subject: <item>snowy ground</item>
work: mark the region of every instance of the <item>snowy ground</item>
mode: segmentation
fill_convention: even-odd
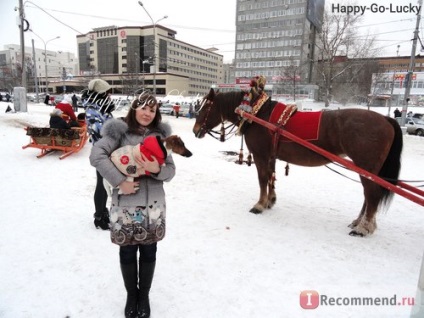
[[[174,157],[177,167],[177,176],[165,186],[168,206],[166,239],[159,243],[157,269],[151,293],[152,318],[185,317],[195,318],[284,317],[409,317],[411,310],[410,304],[415,296],[424,247],[424,208],[396,194],[389,211],[378,215],[378,228],[374,235],[365,238],[351,237],[347,225],[357,216],[363,200],[360,185],[325,168],[305,168],[291,165],[289,177],[284,176],[284,161],[277,165],[277,202],[274,208],[258,216],[248,212],[258,198],[258,187],[255,168],[233,164],[234,157],[226,156],[223,151],[240,151],[240,139],[236,136],[223,144],[210,137],[195,139],[191,131],[194,119],[165,117],[194,154],[191,158]],[[95,171],[88,161],[91,145],[87,144],[82,151],[63,160],[54,154],[41,159],[36,159],[37,149],[21,149],[30,140],[22,127],[28,125],[47,126],[51,108],[42,104],[29,104],[27,113],[5,113],[7,103],[0,104],[0,150],[2,161],[0,190],[3,206],[0,240],[0,317],[5,318],[88,318],[99,317],[106,318],[123,317],[125,293],[118,262],[118,247],[110,242],[108,232],[95,229],[92,222]],[[328,297],[396,297],[396,306],[322,305],[312,311],[300,307],[300,293],[305,290],[313,290]],[[401,179],[423,180],[424,138],[405,135]],[[307,106],[314,109],[321,107],[311,103]],[[377,111],[387,114],[386,109],[380,107]],[[399,305],[405,296],[405,305]]]

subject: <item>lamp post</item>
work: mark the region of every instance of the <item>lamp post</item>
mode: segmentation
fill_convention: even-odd
[[[48,78],[47,61],[47,45],[49,42],[60,38],[60,36],[58,36],[47,41],[46,41],[33,31],[34,30],[28,29],[35,35],[43,42],[44,46],[44,50],[45,60],[44,58],[45,66],[45,79],[46,81],[45,86],[46,84],[45,88],[46,96],[48,93]]]
[[[45,72],[46,86],[45,90],[47,96],[48,93],[48,76],[47,59],[47,46],[48,42],[55,40],[60,38],[60,36],[55,37],[45,42],[43,40],[44,44],[45,62]]]
[[[144,80],[144,65],[147,64],[148,64],[148,60],[142,60],[136,51],[134,54],[137,58],[138,60],[136,62],[137,81],[137,87],[138,85],[138,76],[140,68],[140,61],[141,63],[142,71],[141,69],[142,77],[142,84],[143,90],[145,85]]]
[[[169,17],[166,15],[155,22],[141,1],[138,1],[138,3],[144,10],[150,19],[153,25],[153,31],[154,35],[153,46],[154,48],[153,53],[154,51],[153,58],[154,71],[153,74],[153,95],[156,96],[156,68],[158,64],[157,62],[156,45],[156,24],[160,21]]]

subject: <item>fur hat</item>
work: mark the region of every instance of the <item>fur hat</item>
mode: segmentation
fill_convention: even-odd
[[[91,91],[93,91],[101,94],[106,92],[111,89],[111,86],[105,81],[101,79],[94,79],[90,81],[88,85],[88,89]]]
[[[52,116],[56,116],[60,117],[63,113],[62,110],[61,110],[57,108],[53,109],[53,110],[50,115]]]
[[[97,104],[100,108],[101,114],[110,113],[115,110],[115,105],[112,99],[108,97],[108,93],[111,89],[111,86],[105,81],[101,79],[94,79],[89,82],[88,88],[82,91],[81,99],[85,102],[93,103]]]

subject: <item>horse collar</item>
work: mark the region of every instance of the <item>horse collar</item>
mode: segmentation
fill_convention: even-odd
[[[238,107],[240,108],[244,111],[248,112],[255,116],[259,111],[264,104],[266,103],[269,98],[269,97],[264,91],[257,99],[253,104],[252,106],[248,105],[246,105],[246,101],[243,101],[241,105]],[[247,121],[249,122],[247,123],[252,123],[252,120],[248,120],[243,118],[240,122],[238,130],[238,134],[241,135],[241,131],[243,124]]]

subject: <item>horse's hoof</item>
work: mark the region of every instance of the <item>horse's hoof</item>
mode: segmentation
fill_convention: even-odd
[[[262,210],[260,210],[256,208],[253,208],[249,211],[254,214],[258,214],[262,213]]]
[[[354,230],[350,232],[349,235],[352,236],[360,237],[364,237],[364,234],[357,232]]]

